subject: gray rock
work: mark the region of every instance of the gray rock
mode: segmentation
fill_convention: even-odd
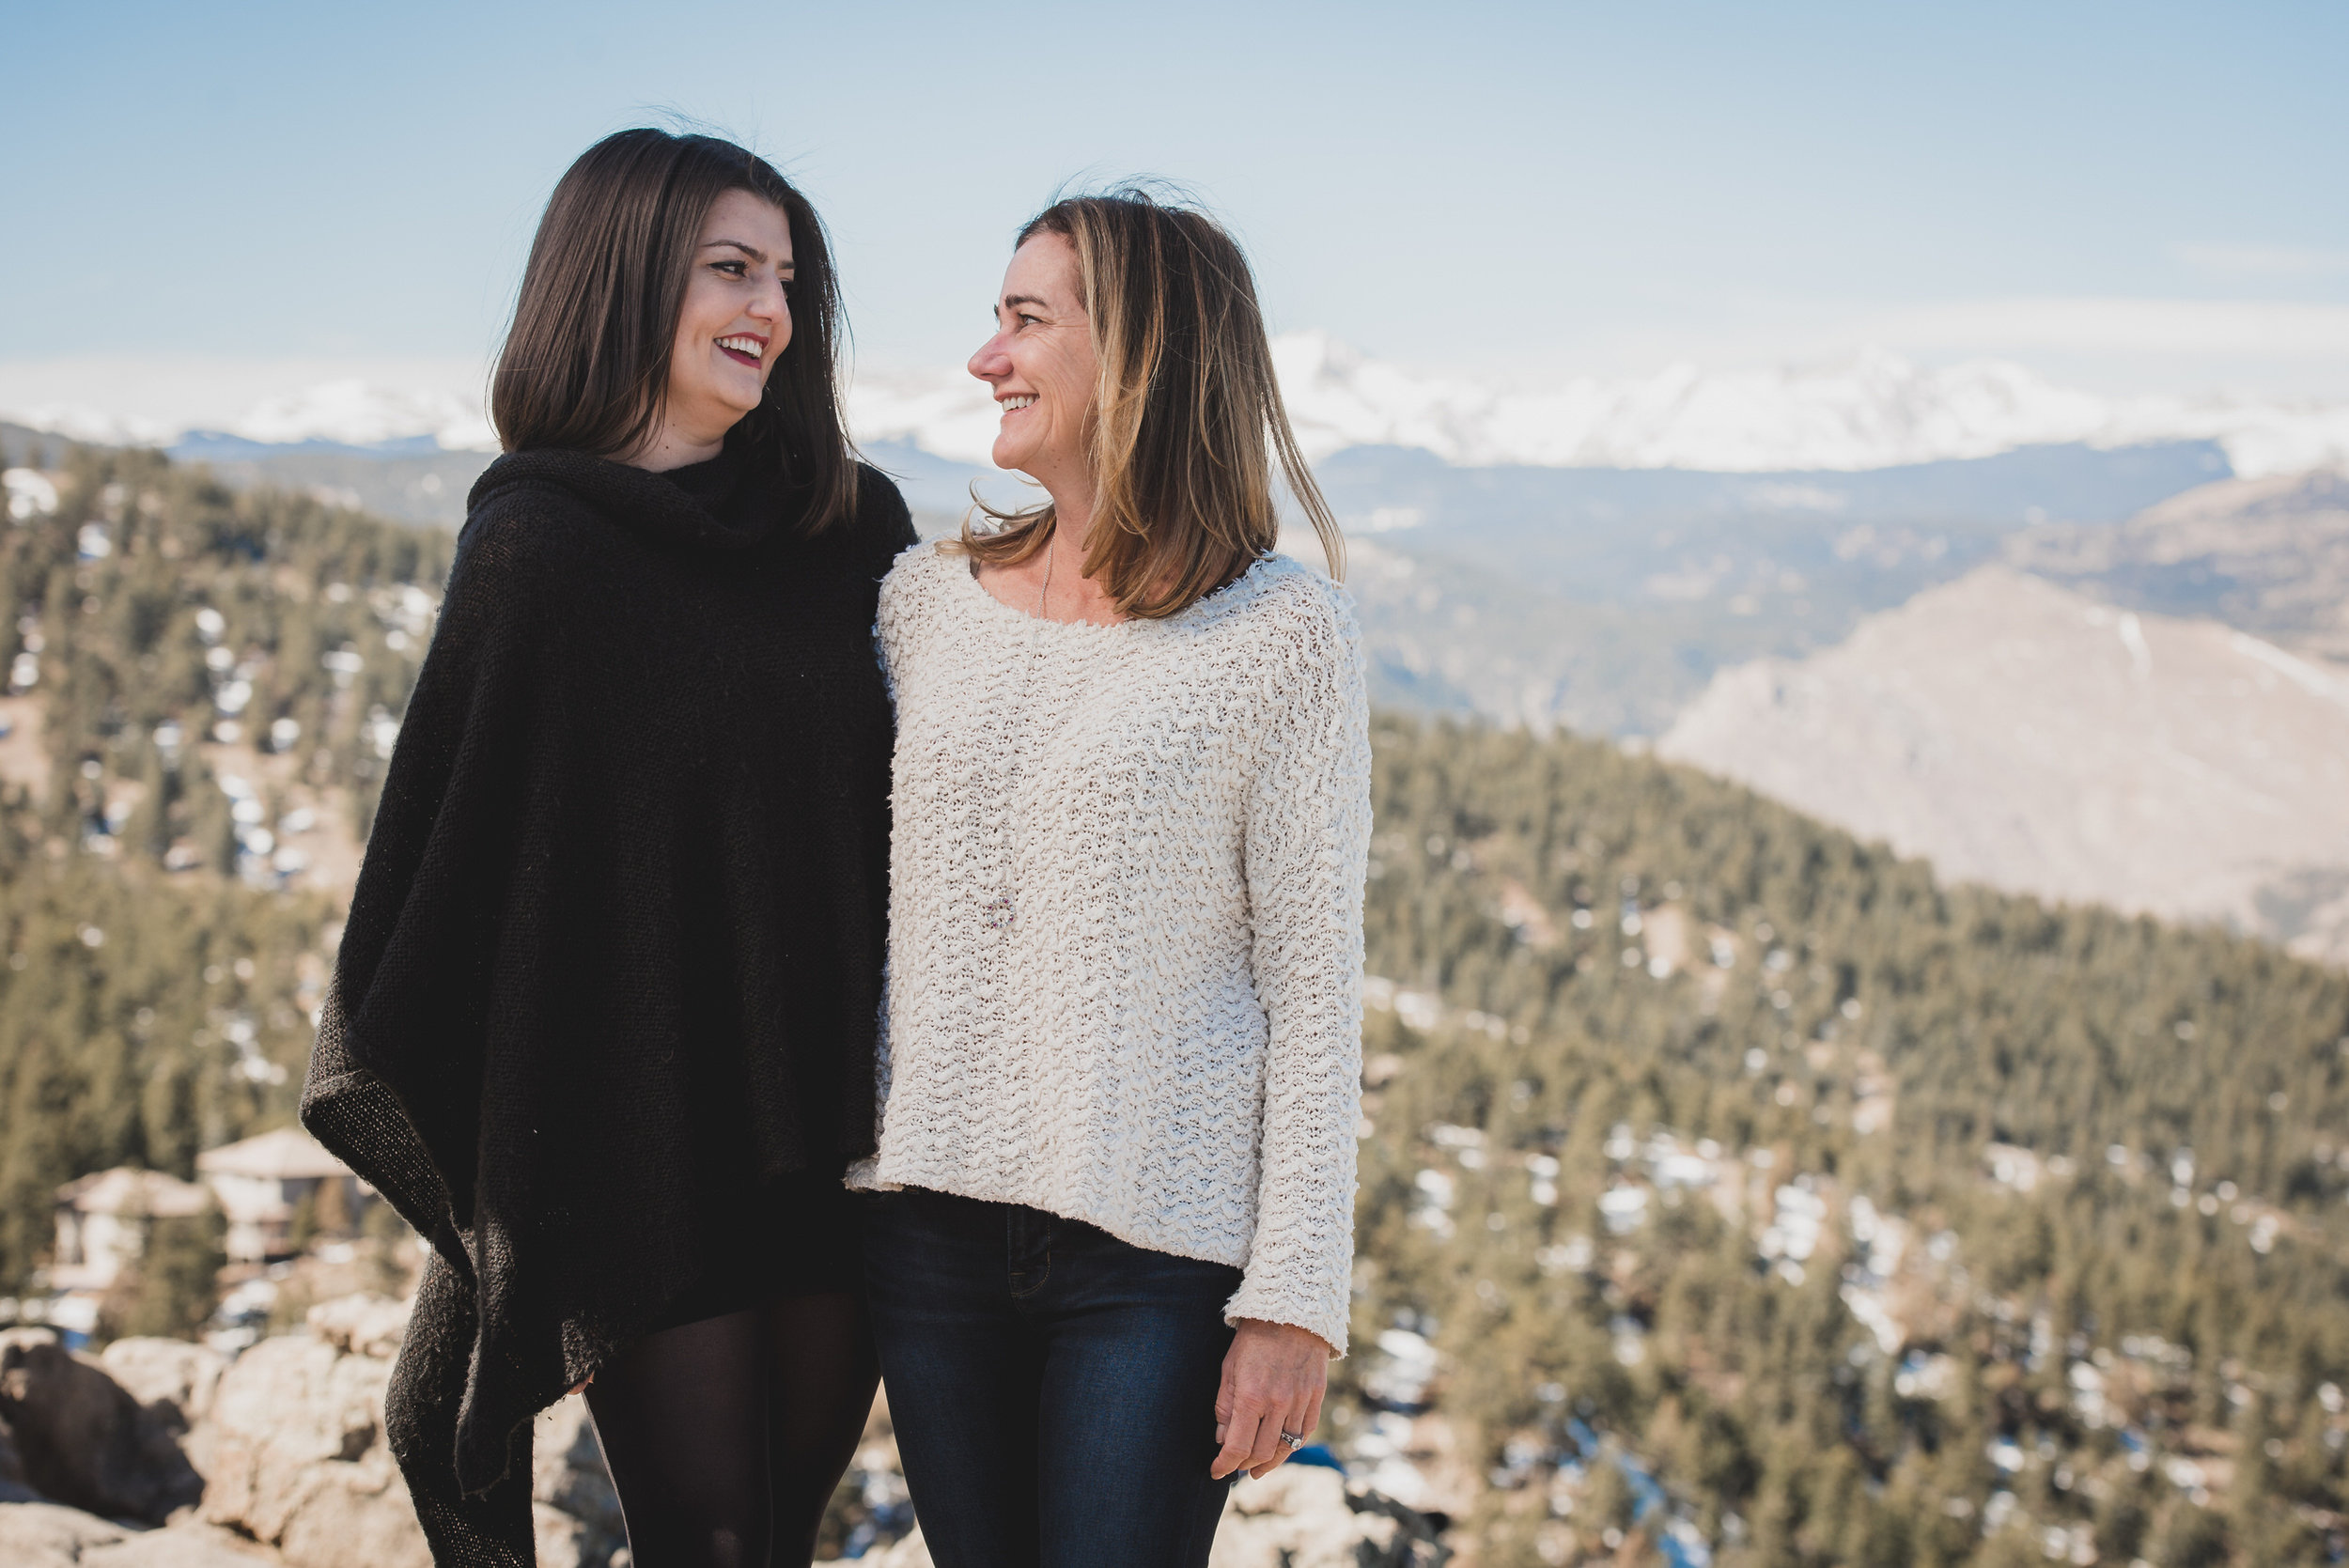
[[[120,1543],[131,1533],[123,1527],[76,1509],[47,1502],[0,1502],[0,1560],[14,1568],[69,1568],[83,1561],[86,1551]]]
[[[534,1432],[534,1498],[587,1524],[602,1533],[615,1546],[625,1540],[625,1525],[617,1495],[610,1479],[583,1397],[574,1393],[537,1417]],[[549,1560],[542,1549],[541,1563]]]
[[[381,1429],[382,1398],[406,1320],[407,1303],[356,1296],[313,1307],[303,1331],[263,1340],[227,1367],[188,1439],[189,1454],[207,1479],[200,1516],[274,1547],[289,1568],[428,1568],[431,1557]],[[626,1561],[618,1508],[581,1400],[572,1397],[540,1416],[534,1436],[534,1514],[539,1568],[612,1568]]]
[[[157,1338],[128,1338],[111,1343],[98,1357],[98,1365],[136,1401],[163,1420],[183,1430],[205,1418],[227,1359],[208,1346],[179,1340]]]
[[[403,1340],[412,1302],[369,1295],[355,1295],[320,1302],[306,1312],[306,1327],[312,1334],[342,1352],[387,1360],[395,1357]]]
[[[13,1433],[23,1482],[51,1499],[105,1516],[160,1523],[173,1512],[198,1500],[203,1482],[177,1443],[173,1421],[160,1418],[124,1389],[98,1365],[67,1350],[49,1330],[18,1328],[0,1332],[0,1415]]]
[[[359,1296],[319,1304],[301,1331],[262,1341],[231,1363],[204,1347],[163,1340],[117,1341],[96,1361],[71,1356],[45,1329],[0,1334],[0,1413],[15,1413],[25,1462],[11,1470],[8,1421],[0,1419],[0,1568],[429,1568],[430,1555],[381,1431],[382,1396],[405,1327],[407,1303]],[[538,1568],[629,1568],[619,1508],[582,1400],[572,1397],[539,1416],[535,1435],[534,1515]],[[163,1529],[143,1529],[43,1498],[31,1486],[83,1485],[92,1467],[111,1477],[151,1461],[163,1452],[185,1478],[200,1475],[201,1502]],[[49,1461],[52,1449],[85,1456],[79,1467]],[[160,1515],[111,1505],[106,1512],[131,1519]],[[183,1483],[180,1502],[197,1500]],[[171,1436],[185,1431],[185,1452]]]
[[[226,1532],[193,1523],[154,1529],[133,1529],[79,1510],[48,1502],[0,1503],[0,1561],[11,1568],[269,1568],[278,1558]]]
[[[431,1557],[381,1431],[381,1400],[391,1363],[307,1331],[262,1340],[223,1373],[206,1418],[190,1433],[188,1452],[206,1478],[201,1518],[276,1547],[294,1568],[428,1568]]]

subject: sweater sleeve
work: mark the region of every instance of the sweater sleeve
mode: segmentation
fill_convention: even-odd
[[[1274,622],[1283,644],[1272,655],[1267,716],[1246,803],[1244,865],[1252,922],[1252,978],[1268,1021],[1256,1222],[1242,1284],[1224,1309],[1227,1320],[1256,1319],[1304,1327],[1345,1354],[1349,1312],[1360,1084],[1363,896],[1370,822],[1370,756],[1364,668],[1358,628],[1340,595],[1315,582],[1296,615]]]

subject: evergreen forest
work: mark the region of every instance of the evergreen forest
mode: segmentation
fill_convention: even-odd
[[[1724,1564],[2340,1561],[2349,1316],[2349,979],[2248,939],[1959,887],[1730,784],[1591,741],[1387,719],[1375,729],[1377,831],[1366,931],[1369,986],[1357,1313],[1346,1427],[1372,1433],[1424,1404],[1463,1428],[1483,1562],[1554,1562],[1602,1554],[1608,1531]]]
[[[234,491],[152,454],[76,449],[64,457],[55,512],[12,519],[0,539],[0,586],[9,606],[8,731],[0,739],[0,1293],[25,1289],[50,1243],[54,1188],[76,1174],[128,1163],[192,1178],[197,1152],[291,1120],[315,1009],[330,966],[340,894],[306,877],[310,843],[362,836],[455,545],[451,535],[402,527],[281,491]]]

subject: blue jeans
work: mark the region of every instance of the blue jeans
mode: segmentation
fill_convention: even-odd
[[[877,1196],[869,1212],[864,1243],[871,1314],[905,1475],[928,1548],[941,1568],[1202,1568],[1231,1483],[1211,1480],[1215,1400],[1232,1335],[1221,1308],[1239,1284],[1239,1269],[1137,1248],[1090,1225],[1030,1208],[910,1188]]]

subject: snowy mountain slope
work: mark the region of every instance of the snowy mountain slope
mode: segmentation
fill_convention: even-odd
[[[2259,476],[2349,463],[2349,404],[2109,398],[2056,384],[2013,362],[1979,359],[1933,369],[1875,349],[1836,364],[1763,371],[1705,372],[1684,365],[1626,381],[1537,373],[1505,383],[1416,372],[1360,354],[1321,333],[1285,334],[1273,346],[1287,404],[1313,458],[1363,445],[1416,447],[1456,466],[1856,472],[2072,442],[2106,447],[2194,439],[2220,442],[2238,476]],[[0,415],[82,439],[172,444],[199,430],[267,444],[319,442],[366,449],[428,438],[443,450],[493,448],[476,368],[386,365],[381,373],[317,377],[316,367],[286,366],[302,380],[269,383],[263,366],[230,366],[218,376],[79,365],[60,369],[0,364]],[[862,370],[848,392],[850,421],[861,441],[902,443],[946,460],[984,467],[996,421],[986,389],[957,367]]]
[[[1566,377],[1505,385],[1416,373],[1362,355],[1317,332],[1283,335],[1273,347],[1286,403],[1310,455],[1315,458],[1356,446],[1424,449],[1455,466],[1850,472],[1987,456],[2037,445],[2077,443],[2108,447],[2186,440],[2220,442],[2236,474],[2262,475],[2349,462],[2349,406],[2159,399],[2116,400],[2058,386],[2013,362],[1979,359],[1934,370],[1876,349],[1837,365],[1769,371],[1704,373],[1685,365],[1631,381]],[[983,463],[995,424],[985,389],[958,371],[866,372],[851,392],[851,420],[864,439],[903,441],[941,457]]]
[[[1689,469],[1733,473],[1781,470],[1857,471],[1986,456],[2035,445],[2077,442],[2107,447],[2190,439],[2220,442],[2238,475],[2268,474],[2349,462],[2349,407],[2144,399],[2118,401],[2055,385],[2011,361],[1975,360],[1931,370],[1877,349],[1840,364],[1773,371],[1705,373],[1683,365],[1638,380],[1609,382],[1584,378],[1509,388],[1409,376],[1315,333],[1282,338],[1275,349],[1291,413],[1315,454],[1365,443],[1423,447],[1455,464]]]
[[[177,445],[198,431],[271,446],[308,444],[360,449],[412,447],[421,440],[441,450],[493,450],[496,443],[484,411],[485,373],[479,365],[454,361],[387,361],[362,366],[313,361],[171,361],[123,363],[89,358],[64,361],[0,363],[0,417],[81,441],[103,444]]]

